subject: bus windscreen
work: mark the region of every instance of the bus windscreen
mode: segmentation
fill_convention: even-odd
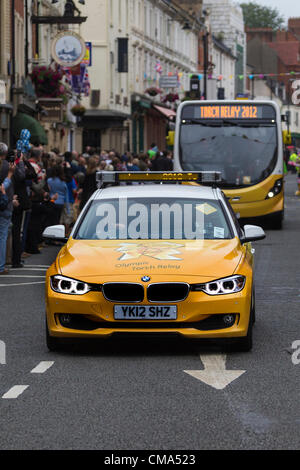
[[[225,188],[245,187],[257,184],[267,178],[273,171],[277,162],[278,148],[276,113],[275,108],[269,105],[220,104],[200,104],[196,103],[183,106],[180,123],[179,138],[179,161],[183,171],[221,171],[221,182],[219,186]]]

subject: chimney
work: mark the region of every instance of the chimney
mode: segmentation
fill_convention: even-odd
[[[297,18],[289,18],[288,23],[288,30],[292,31],[294,34],[299,35],[300,35],[300,19],[299,17]]]

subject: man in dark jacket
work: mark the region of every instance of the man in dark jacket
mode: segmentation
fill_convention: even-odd
[[[43,172],[40,163],[42,152],[39,148],[32,147],[30,154],[29,162],[34,169],[36,174],[36,180],[32,182],[31,189],[31,202],[32,206],[31,213],[28,225],[25,249],[27,254],[36,254],[40,253],[39,249],[39,245],[42,241],[43,221],[45,213],[43,204],[46,191],[46,173]]]
[[[23,263],[21,261],[22,248],[21,231],[24,212],[31,208],[31,202],[27,188],[28,180],[34,180],[36,176],[34,168],[31,165],[22,154],[16,161],[16,170],[13,176],[14,192],[18,199],[19,205],[13,208],[12,221],[13,224],[12,229],[12,268],[19,268],[23,267]]]
[[[151,170],[154,171],[172,171],[173,167],[172,162],[167,156],[166,152],[162,153],[161,152],[157,152],[155,157],[151,162]]]

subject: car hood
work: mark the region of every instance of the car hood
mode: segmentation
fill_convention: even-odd
[[[164,276],[172,279],[185,276],[196,276],[200,281],[219,278],[233,274],[239,263],[243,254],[243,250],[238,237],[230,240],[194,240],[190,241],[184,240],[139,240],[135,241],[129,240],[104,240],[90,241],[69,239],[68,243],[62,248],[58,257],[58,263],[60,270],[63,275],[90,282],[101,282],[108,279],[112,279],[116,281],[124,281],[145,275],[152,276]]]

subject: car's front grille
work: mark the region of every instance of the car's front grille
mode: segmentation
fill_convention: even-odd
[[[110,301],[115,302],[131,302],[135,303],[138,302],[142,302],[144,298],[144,289],[141,284],[133,283],[104,283],[102,287],[102,291],[105,298]]]
[[[185,283],[155,283],[149,285],[147,289],[147,297],[148,301],[153,302],[178,302],[184,300],[187,296],[189,292],[189,285]]]

